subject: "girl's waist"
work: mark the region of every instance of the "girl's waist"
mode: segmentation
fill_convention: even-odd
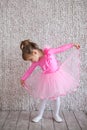
[[[57,68],[53,70],[48,70],[42,72],[46,74],[53,73],[59,70],[60,67]]]

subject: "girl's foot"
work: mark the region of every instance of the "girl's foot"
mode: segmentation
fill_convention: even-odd
[[[40,121],[42,118],[42,116],[38,116],[40,115],[36,116],[36,117],[31,120],[36,123]]]
[[[61,117],[58,115],[53,115],[54,120],[60,123],[61,122],[63,121]]]

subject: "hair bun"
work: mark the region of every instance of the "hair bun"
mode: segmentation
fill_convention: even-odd
[[[28,39],[29,40],[22,41],[20,45],[20,49],[23,50],[23,48],[24,48],[30,44],[30,40]]]

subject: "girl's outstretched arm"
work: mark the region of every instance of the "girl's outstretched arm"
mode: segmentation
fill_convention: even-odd
[[[32,63],[32,64],[29,68],[24,74],[21,79],[23,81],[25,81],[30,75],[38,64],[36,63],[38,62],[36,62]]]
[[[66,44],[61,46],[57,48],[51,48],[50,47],[49,52],[54,54],[58,53],[63,52],[73,47],[75,45],[72,43],[68,43],[70,44]]]

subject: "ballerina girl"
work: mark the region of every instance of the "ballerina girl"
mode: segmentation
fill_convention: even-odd
[[[44,49],[39,48],[37,44],[32,42],[29,40],[25,40],[21,42],[20,47],[22,51],[22,58],[27,61],[29,61],[31,62],[31,66],[29,66],[29,68],[24,74],[21,78],[21,85],[27,89],[30,95],[35,99],[39,99],[42,101],[41,105],[39,109],[38,115],[34,118],[31,120],[34,122],[38,122],[42,119],[46,104],[48,100],[52,100],[55,101],[55,109],[53,115],[54,120],[55,120],[58,122],[62,122],[62,119],[59,114],[60,104],[60,97],[63,96],[67,95],[67,94],[72,92],[75,91],[79,84],[79,57],[78,53],[80,46],[79,44],[69,43],[56,48],[42,48]],[[71,54],[62,64],[59,64],[59,60],[58,62],[54,54],[60,54],[58,53],[63,52],[72,48],[75,47],[75,53]],[[36,72],[31,78],[31,75],[33,71],[39,65],[42,71],[40,71]],[[70,63],[73,62],[73,64],[73,66],[69,66],[69,62]],[[72,58],[74,58],[74,59],[72,62]],[[75,67],[74,68],[74,69],[71,68]]]

